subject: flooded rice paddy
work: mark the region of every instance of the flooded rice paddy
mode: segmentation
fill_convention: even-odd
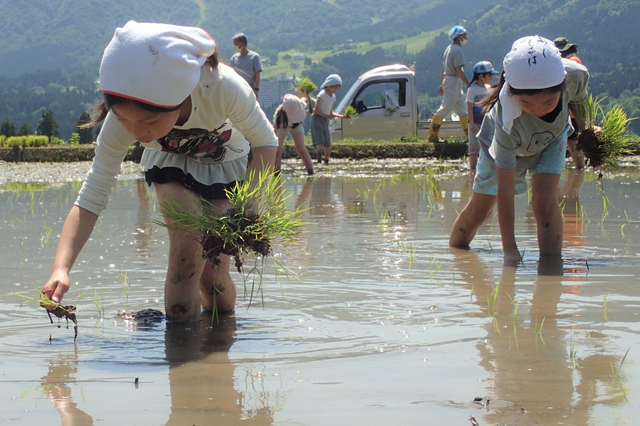
[[[482,227],[470,252],[448,248],[449,229],[469,197],[470,179],[459,163],[444,164],[422,161],[357,161],[337,160],[309,179],[300,176],[298,162],[287,163],[285,186],[291,207],[306,205],[306,231],[292,248],[276,247],[277,259],[299,275],[300,281],[275,274],[272,261],[263,269],[262,288],[249,306],[248,292],[257,282],[232,272],[240,290],[236,314],[187,326],[159,322],[135,323],[118,311],[163,310],[162,294],[168,250],[167,230],[153,222],[161,219],[154,197],[133,170],[122,176],[105,211],[71,275],[72,288],[63,302],[77,303],[78,337],[74,344],[73,324],[51,322],[42,308],[15,295],[35,296],[49,275],[61,226],[80,186],[78,182],[11,183],[0,191],[2,280],[0,284],[0,425],[69,425],[470,425],[473,419],[480,425],[632,425],[640,416],[640,174],[636,168],[605,176],[602,186],[592,172],[567,171],[563,177],[564,254],[562,263],[538,262],[535,223],[525,195],[517,198],[516,236],[525,261],[519,268],[503,268],[497,218]]]

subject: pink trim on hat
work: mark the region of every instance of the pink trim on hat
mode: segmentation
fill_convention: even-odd
[[[107,94],[113,95],[127,99],[139,102],[156,107],[170,109],[175,108],[181,105],[182,103],[171,106],[165,105],[156,104],[151,102],[134,97],[111,91],[108,91],[102,90],[102,93]]]
[[[214,38],[206,31],[204,29],[200,28],[214,43],[214,50],[212,54],[212,55],[216,53],[217,49],[217,43],[216,43]]]

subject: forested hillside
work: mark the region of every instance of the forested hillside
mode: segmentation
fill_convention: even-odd
[[[206,29],[217,41],[225,58],[232,54],[231,36],[241,30],[248,35],[251,48],[287,50],[293,47],[318,50],[326,48],[346,39],[386,40],[406,37],[409,33],[430,30],[461,19],[488,4],[496,3],[501,0],[397,0],[393,2],[368,0],[217,0],[169,1],[111,0],[107,2],[95,0],[34,0],[28,1],[0,0],[0,75],[15,75],[43,68],[70,68],[82,66],[97,67],[101,54],[116,28],[131,19],[143,22],[163,22],[181,25],[196,25]]]
[[[639,30],[635,23],[640,21],[640,0],[430,0],[398,0],[394,2],[375,2],[371,0],[263,0],[199,0],[191,2],[171,2],[160,0],[150,3],[116,0],[106,3],[89,0],[33,1],[29,3],[0,0],[3,12],[0,29],[0,123],[8,117],[18,129],[26,121],[35,129],[43,110],[53,110],[63,138],[68,139],[80,114],[97,99],[96,82],[99,59],[115,28],[130,19],[202,26],[217,39],[223,59],[231,55],[230,36],[242,30],[249,36],[250,47],[265,54],[294,48],[304,52],[331,50],[335,52],[304,72],[319,84],[328,73],[337,72],[343,77],[345,89],[363,72],[377,66],[395,63],[416,64],[422,115],[429,116],[441,101],[437,91],[443,52],[449,42],[446,32],[453,24],[462,24],[469,30],[469,42],[464,48],[467,61],[466,72],[470,75],[473,64],[480,60],[490,60],[499,70],[504,55],[515,39],[525,35],[537,34],[550,38],[565,36],[578,45],[580,56],[592,73],[591,90],[623,105],[631,116],[640,117],[640,51],[634,47]],[[401,40],[405,37],[441,28],[442,33],[417,54],[408,54]],[[375,48],[363,54],[340,52],[346,40],[378,42],[394,40],[391,48]],[[640,134],[640,119],[632,123],[636,132]]]
[[[470,15],[465,24],[469,34],[469,42],[464,48],[467,64],[465,68],[467,75],[471,76],[473,64],[482,60],[490,60],[497,69],[501,69],[502,59],[517,38],[527,35],[539,35],[552,39],[562,35],[578,45],[579,55],[591,73],[590,91],[607,98],[606,103],[620,102],[631,116],[640,118],[640,52],[635,45],[635,41],[640,32],[636,23],[640,21],[640,0],[575,0],[565,1],[543,0],[508,0],[498,5],[487,7],[483,10]],[[364,55],[352,54],[340,54],[325,58],[322,64],[314,65],[308,74],[317,78],[329,71],[340,71],[350,83],[360,71],[391,62],[415,63],[423,113],[429,115],[439,102],[437,88],[439,84],[443,51],[450,42],[444,32],[418,54],[410,55],[397,51],[371,51]],[[640,134],[640,119],[632,122],[633,130]]]

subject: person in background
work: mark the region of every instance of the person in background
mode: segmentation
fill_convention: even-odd
[[[283,144],[287,134],[290,134],[294,142],[295,148],[305,167],[309,176],[314,174],[312,159],[304,143],[304,127],[303,123],[307,115],[306,110],[306,103],[298,97],[292,94],[285,94],[283,98],[282,104],[278,106],[275,112],[273,122],[279,145],[276,152],[275,165],[275,171],[281,170],[281,163]]]
[[[335,94],[340,88],[342,84],[341,76],[335,74],[331,74],[326,78],[321,87],[321,90],[316,99],[316,102],[311,122],[311,128],[313,144],[316,148],[316,158],[318,163],[322,162],[324,152],[324,163],[328,164],[330,160],[331,146],[331,138],[329,126],[329,121],[334,118],[345,118],[347,116],[333,112],[333,108],[336,98]]]
[[[488,95],[490,88],[492,77],[499,74],[488,61],[482,61],[475,64],[473,68],[474,75],[467,92],[466,100],[469,120],[469,128],[471,132],[469,133],[468,154],[469,164],[471,171],[475,172],[480,149],[480,145],[476,135],[482,123],[484,116],[482,108],[478,103]]]
[[[231,38],[236,52],[232,57],[229,65],[234,68],[247,82],[253,90],[257,99],[260,86],[260,74],[263,69],[259,54],[247,48],[247,37],[242,33],[238,33]]]
[[[577,49],[577,45],[570,43],[566,37],[559,37],[554,40],[554,44],[558,49],[562,57],[563,58],[571,60],[576,62],[582,64],[581,60],[577,55],[578,51]]]
[[[584,153],[580,150],[576,149],[578,139],[577,122],[572,112],[571,116],[571,120],[574,130],[571,135],[568,136],[567,143],[567,148],[574,163],[575,169],[582,169],[585,165]],[[578,55],[577,45],[570,43],[566,37],[559,37],[554,40],[554,43],[560,52],[562,58],[576,62],[582,65],[582,62]]]
[[[453,111],[459,116],[461,125],[468,139],[468,123],[467,110],[463,96],[463,86],[468,88],[470,84],[464,73],[463,68],[465,61],[463,52],[461,47],[467,43],[468,38],[466,30],[460,26],[454,26],[449,33],[449,37],[451,43],[444,52],[443,61],[443,65],[441,73],[441,83],[437,91],[444,96],[440,107],[433,116],[428,140],[432,142],[439,142],[438,134],[444,118]]]
[[[69,273],[107,203],[121,166],[130,146],[138,140],[145,148],[141,161],[147,185],[153,185],[160,203],[179,202],[187,209],[198,213],[204,199],[220,209],[228,209],[227,191],[245,179],[248,167],[258,173],[274,163],[277,141],[273,129],[246,82],[229,67],[219,62],[216,53],[216,42],[201,28],[129,21],[123,28],[118,28],[104,52],[99,73],[103,101],[95,107],[98,115],[89,125],[103,124],[98,137],[94,160],[76,201],[63,225],[51,275],[41,292],[58,304],[70,287]],[[221,256],[219,265],[203,260],[200,236],[174,229],[175,223],[165,216],[169,239],[168,264],[164,288],[164,301],[167,320],[185,323],[201,320],[201,307],[208,311],[226,312],[235,309],[236,289],[229,271],[229,256]]]
[[[478,229],[489,216],[497,201],[498,218],[504,255],[504,265],[516,266],[521,260],[515,237],[515,221],[514,198],[527,190],[526,173],[532,174],[531,205],[536,221],[540,257],[559,257],[562,249],[563,235],[563,223],[557,197],[560,177],[565,165],[566,139],[571,127],[569,123],[569,111],[579,111],[587,97],[588,72],[586,68],[572,61],[563,60],[553,42],[539,36],[529,36],[515,41],[510,52],[504,58],[501,79],[486,98],[481,101],[485,114],[478,137],[481,147],[471,198],[454,223],[449,242],[451,247],[468,248]],[[579,115],[579,124],[584,125]]]

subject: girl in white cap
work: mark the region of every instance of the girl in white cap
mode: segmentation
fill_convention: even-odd
[[[463,248],[468,247],[480,226],[490,215],[493,207],[497,202],[505,265],[517,265],[521,259],[514,235],[514,196],[527,191],[526,173],[532,174],[532,193],[531,204],[537,224],[540,255],[560,255],[562,246],[562,219],[557,197],[559,179],[565,164],[567,132],[572,128],[569,122],[570,109],[577,116],[579,125],[584,126],[577,107],[587,97],[588,70],[577,63],[563,60],[553,42],[537,35],[518,39],[505,57],[500,82],[481,103],[484,107],[485,116],[478,137],[481,147],[474,183],[472,197],[455,222],[450,237],[450,246]]]
[[[290,134],[294,142],[296,150],[303,162],[309,176],[314,174],[313,166],[311,157],[304,143],[304,129],[303,122],[306,117],[306,105],[303,100],[292,94],[285,94],[281,105],[276,109],[273,122],[279,145],[276,153],[275,164],[275,169],[280,171],[283,144],[287,134]]]
[[[69,288],[69,271],[90,235],[100,213],[104,209],[129,146],[138,140],[145,148],[141,163],[144,167],[146,182],[155,188],[159,202],[176,201],[198,212],[200,200],[205,199],[222,208],[228,204],[225,191],[244,179],[248,166],[259,171],[266,165],[273,165],[277,142],[273,128],[258,105],[252,89],[234,70],[217,61],[215,41],[203,30],[198,28],[129,21],[123,28],[118,28],[104,52],[100,68],[100,87],[104,97],[97,109],[99,115],[91,124],[104,123],[98,137],[93,164],[63,227],[51,275],[42,292],[58,304]],[[223,257],[217,266],[204,261],[200,244],[194,237],[169,229],[169,262],[165,285],[165,306],[167,319],[183,322],[200,320],[201,308],[213,310],[213,293],[220,312],[232,310],[235,305],[236,290],[229,273],[229,257]]]

